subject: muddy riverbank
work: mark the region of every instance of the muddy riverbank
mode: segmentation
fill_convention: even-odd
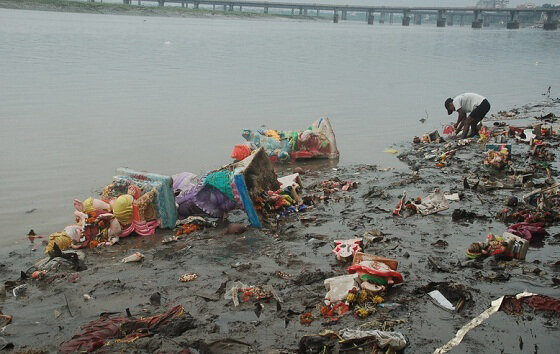
[[[549,236],[532,242],[525,260],[497,260],[493,257],[477,261],[466,259],[465,252],[473,242],[484,241],[489,233],[501,235],[511,223],[496,219],[508,197],[518,197],[558,179],[558,159],[544,165],[528,155],[529,145],[505,137],[512,145],[512,163],[517,170],[532,170],[533,178],[519,185],[493,184],[485,181],[508,181],[508,170],[498,171],[484,165],[483,145],[474,142],[459,147],[456,140],[420,144],[404,143],[394,147],[407,168],[387,170],[384,166],[362,165],[303,164],[304,195],[324,197],[306,212],[284,219],[277,227],[260,230],[251,228],[239,235],[224,235],[228,222],[248,222],[240,210],[216,227],[194,232],[176,242],[162,243],[174,231],[162,230],[152,237],[128,237],[112,247],[85,250],[87,269],[50,280],[20,279],[20,272],[29,270],[44,251],[40,238],[2,255],[0,279],[7,289],[0,293],[0,311],[14,318],[0,333],[0,346],[11,344],[15,351],[54,352],[89,322],[106,313],[122,316],[143,317],[161,314],[178,305],[184,306],[188,317],[170,329],[128,342],[112,342],[98,350],[108,352],[178,352],[186,348],[193,352],[297,352],[302,337],[327,330],[338,331],[345,328],[376,329],[401,332],[407,339],[406,353],[430,353],[450,340],[458,329],[489,307],[495,298],[525,291],[559,298],[560,229],[556,222],[545,225]],[[332,251],[334,240],[360,237],[368,230],[373,235],[364,252],[398,260],[404,282],[382,295],[387,307],[381,307],[364,319],[358,319],[351,312],[332,323],[322,316],[319,309],[326,292],[323,282],[326,278],[346,274],[347,264],[338,263]],[[500,312],[469,332],[455,351],[468,353],[527,352],[552,353],[560,343],[558,335],[559,318],[556,312],[526,310],[521,316]],[[403,212],[401,217],[392,214],[403,192],[411,199],[427,196],[438,187],[446,194],[459,193],[460,201],[450,201],[449,209],[425,216]],[[559,100],[548,99],[543,102],[508,112],[484,123],[496,133],[505,128],[497,122],[525,127],[539,122],[543,111],[560,116]],[[237,281],[247,285],[272,286],[275,296],[258,301],[250,300],[236,305],[225,295]],[[454,285],[465,300],[460,311],[445,310],[432,301],[426,292],[437,287],[444,293]],[[335,180],[357,182],[357,188],[325,194],[320,181]],[[120,259],[139,251],[146,257],[140,262],[122,263]],[[458,150],[439,168],[434,158],[452,149]],[[27,285],[26,290],[15,297],[9,280]],[[560,142],[557,136],[544,139],[551,144],[550,152],[556,152]],[[180,282],[179,278],[190,271],[199,276],[190,282]],[[313,320],[310,324],[300,323],[300,315],[309,311]],[[472,214],[456,217],[459,208]],[[284,167],[278,170],[279,176],[291,172]],[[22,238],[29,231],[22,224]],[[446,293],[452,301],[453,290]]]

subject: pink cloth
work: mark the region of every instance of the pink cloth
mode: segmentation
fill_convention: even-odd
[[[524,238],[529,241],[534,237],[544,236],[548,234],[544,228],[544,222],[532,223],[523,222],[516,224],[510,226],[507,231],[513,234]]]
[[[157,220],[147,222],[143,221],[137,221],[133,220],[130,226],[122,231],[120,237],[125,237],[129,235],[133,232],[141,236],[149,236],[154,234],[157,227],[160,226],[161,222],[159,219]]]

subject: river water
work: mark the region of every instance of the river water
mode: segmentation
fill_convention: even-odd
[[[498,28],[473,30],[469,27],[370,25],[360,22],[302,21],[270,18],[260,19],[226,18],[215,16],[204,18],[165,18],[0,10],[0,225],[0,245],[13,244],[31,229],[46,235],[72,222],[72,198],[86,198],[110,182],[116,168],[122,166],[164,174],[188,171],[199,173],[228,163],[233,144],[242,143],[241,129],[264,126],[286,130],[304,128],[320,116],[328,116],[333,124],[341,154],[340,164],[366,163],[393,166],[398,164],[394,156],[382,151],[393,144],[409,141],[412,137],[440,127],[450,119],[443,108],[444,98],[463,92],[477,92],[489,98],[493,112],[540,100],[549,86],[557,97],[560,87],[560,32],[529,29],[510,31]],[[426,124],[418,121],[427,116]]]

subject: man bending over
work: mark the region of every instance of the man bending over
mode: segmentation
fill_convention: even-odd
[[[475,93],[464,93],[457,96],[453,99],[449,98],[445,100],[445,107],[447,110],[449,115],[456,110],[458,113],[458,118],[456,123],[454,126],[458,135],[461,130],[463,131],[461,138],[472,137],[478,134],[478,125],[488,112],[490,108],[490,104],[486,98]]]

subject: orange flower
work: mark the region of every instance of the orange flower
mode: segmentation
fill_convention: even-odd
[[[184,224],[183,227],[182,233],[186,235],[197,230],[200,230],[201,228],[202,227],[196,224]]]

